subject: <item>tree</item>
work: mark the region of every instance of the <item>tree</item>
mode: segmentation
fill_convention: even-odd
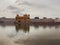
[[[39,19],[39,17],[35,17],[35,19]]]

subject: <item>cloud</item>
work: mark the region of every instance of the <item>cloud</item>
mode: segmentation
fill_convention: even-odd
[[[6,7],[8,8],[6,9],[14,10],[19,8],[9,5],[11,6]]]
[[[10,11],[15,14],[22,14],[23,11],[25,11],[25,9],[17,7],[11,5],[7,7],[7,10]]]
[[[54,17],[59,17],[60,11],[60,2],[59,4],[60,1],[58,0],[17,0],[15,3],[19,6],[20,6],[24,7],[25,11],[27,7],[28,10],[28,8],[32,9],[28,11],[27,14],[29,12],[31,15],[31,17],[37,16],[44,17],[44,16],[49,17],[56,18]]]
[[[8,12],[10,14],[11,13],[12,14],[13,13],[13,14],[16,14],[16,13],[22,14],[26,12],[26,13],[29,13],[34,16],[36,15],[46,15],[47,16],[48,15],[52,16],[52,15],[55,15],[55,14],[60,14],[60,0],[15,0],[13,1],[13,0],[8,0],[8,1],[6,0],[1,3],[0,3],[0,13],[2,12],[3,13],[3,11],[2,10],[4,10],[6,8],[6,9],[4,13],[6,14]],[[5,13],[5,12],[7,12]],[[56,13],[54,14],[54,13]],[[2,0],[1,0],[2,1]],[[6,7],[7,7],[7,8]],[[29,10],[30,9],[30,10]],[[28,10],[28,11],[27,10]],[[51,15],[50,14],[51,14]],[[59,16],[59,15],[58,16]]]
[[[42,4],[42,5],[34,3],[31,3],[27,1],[23,1],[21,2],[18,0],[15,2],[19,4],[17,5],[27,5],[31,6],[35,7],[33,6],[38,7],[46,7],[46,6]]]
[[[57,4],[59,8],[60,7],[60,1],[58,0],[26,0],[20,1],[22,0],[18,0],[15,2],[19,4],[17,5],[26,5],[36,7],[41,9],[42,8],[46,8],[50,10],[58,12],[59,11],[60,13],[60,10],[58,9],[57,8]]]

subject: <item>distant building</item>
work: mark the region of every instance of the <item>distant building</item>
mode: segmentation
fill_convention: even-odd
[[[17,21],[19,22],[24,21],[29,21],[30,19],[30,15],[28,14],[24,14],[23,16],[19,16],[17,13],[16,20]]]

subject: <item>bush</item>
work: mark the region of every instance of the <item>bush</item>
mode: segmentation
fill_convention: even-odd
[[[39,19],[39,17],[35,17],[35,19]]]

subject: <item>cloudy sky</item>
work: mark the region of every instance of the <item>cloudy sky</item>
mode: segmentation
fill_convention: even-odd
[[[55,18],[56,17],[60,17],[60,0],[0,0],[0,17],[12,17],[12,18],[16,16],[16,14],[18,14],[22,15],[26,13],[28,14],[28,12],[31,16],[32,17],[38,16],[42,18],[42,17],[46,17],[51,18],[49,17]]]

